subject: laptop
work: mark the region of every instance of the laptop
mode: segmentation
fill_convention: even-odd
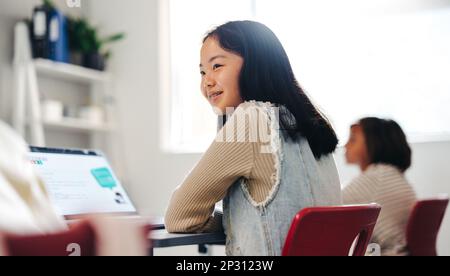
[[[127,218],[135,218],[139,216],[135,206],[117,177],[114,173],[106,157],[102,152],[94,150],[30,147],[30,151],[28,155],[30,161],[42,179],[46,187],[51,202],[57,213],[69,221],[76,220],[86,215],[98,214],[111,215]],[[160,229],[164,228],[163,218],[150,220],[154,228]]]

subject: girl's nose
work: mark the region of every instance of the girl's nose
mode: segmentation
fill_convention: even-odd
[[[205,88],[209,88],[214,86],[215,85],[215,81],[212,77],[207,74],[205,77],[205,83],[204,81]]]

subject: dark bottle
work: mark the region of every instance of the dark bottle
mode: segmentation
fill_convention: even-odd
[[[32,19],[30,27],[31,27],[30,33],[31,33],[32,50],[34,58],[49,58],[48,35],[48,19],[51,9],[51,7],[45,5],[34,7]]]

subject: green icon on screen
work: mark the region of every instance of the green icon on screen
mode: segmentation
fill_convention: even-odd
[[[101,187],[105,188],[112,189],[117,186],[116,182],[109,169],[107,168],[97,168],[99,169],[95,169],[91,170],[92,175],[93,175]]]

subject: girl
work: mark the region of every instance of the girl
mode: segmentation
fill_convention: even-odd
[[[405,134],[395,121],[375,118],[364,118],[351,127],[350,139],[346,145],[346,158],[348,163],[358,165],[363,173],[344,189],[343,195],[345,204],[362,204],[375,202],[381,205],[382,209],[372,239],[381,246],[381,255],[407,255],[406,242],[406,228],[410,213],[416,201],[416,196],[411,186],[406,179],[404,174],[411,164],[411,150],[407,142]]]
[[[287,55],[279,40],[272,31],[260,23],[248,21],[238,21],[224,24],[206,35],[201,51],[200,66],[202,94],[220,115],[227,115],[227,122],[220,130],[215,140],[184,182],[173,194],[165,217],[167,230],[171,232],[200,232],[225,230],[227,241],[227,255],[280,255],[292,220],[296,213],[306,207],[320,205],[337,205],[341,203],[340,183],[332,154],[338,142],[336,135],[330,124],[311,102],[296,80]],[[215,204],[223,199],[223,216],[213,215]]]
[[[23,139],[18,135],[8,126],[0,121],[0,232],[10,233],[19,235],[38,234],[49,233],[67,229],[63,218],[57,215],[47,195],[44,185],[41,180],[36,174],[27,157],[28,147]]]

